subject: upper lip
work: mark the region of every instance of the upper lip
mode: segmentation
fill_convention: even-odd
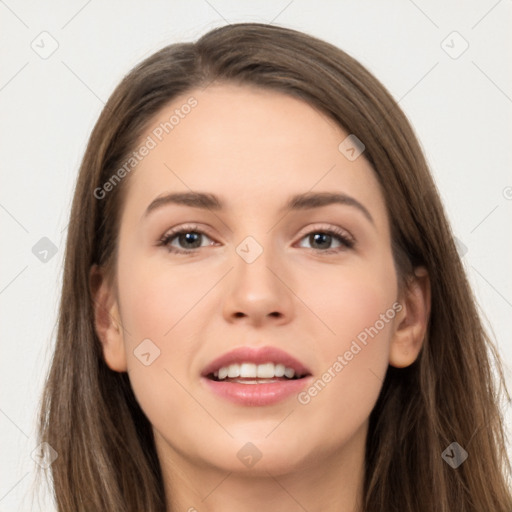
[[[205,377],[217,371],[222,367],[228,366],[231,364],[240,364],[246,362],[257,364],[271,363],[282,364],[286,367],[292,368],[297,376],[302,376],[310,374],[309,369],[301,362],[286,352],[278,348],[267,346],[268,347],[255,348],[246,346],[240,347],[225,353],[208,364],[200,374]]]

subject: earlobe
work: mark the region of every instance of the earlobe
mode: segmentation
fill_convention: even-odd
[[[410,366],[417,358],[423,345],[427,330],[430,315],[431,301],[430,280],[427,270],[423,267],[418,267],[404,288],[401,299],[403,308],[396,318],[395,330],[391,341],[389,359],[389,365],[400,368]]]
[[[101,268],[97,265],[93,265],[90,270],[89,279],[90,292],[93,303],[95,330],[101,343],[104,357],[106,363],[112,370],[120,372],[127,371],[126,357],[124,345],[123,331],[121,327],[119,312],[117,302],[113,291],[103,273]]]

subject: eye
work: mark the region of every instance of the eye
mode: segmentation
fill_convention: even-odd
[[[198,248],[202,247],[201,242],[202,237],[205,237],[211,240],[204,232],[196,226],[185,226],[180,229],[173,230],[165,234],[160,240],[158,244],[160,246],[166,246],[170,252],[180,254],[191,255],[195,253]],[[171,243],[176,239],[176,243],[182,246],[182,248],[177,247]],[[206,244],[210,246],[214,244]]]
[[[313,250],[328,254],[337,253],[344,250],[353,248],[355,244],[354,238],[347,232],[338,228],[329,228],[325,229],[318,229],[311,231],[304,236],[301,240],[307,239],[312,246]],[[333,241],[337,241],[339,245],[335,248],[330,247]]]
[[[179,229],[175,229],[168,232],[160,239],[157,245],[166,247],[170,253],[188,255],[192,255],[196,253],[199,248],[206,246],[201,243],[205,237],[211,241],[211,238],[207,236],[205,232],[195,225],[184,226]],[[319,228],[309,232],[300,239],[302,240],[307,239],[312,246],[312,250],[326,254],[338,253],[345,250],[353,248],[355,244],[355,239],[347,232],[338,228]],[[338,243],[337,247],[331,248],[333,241]],[[214,245],[215,241],[211,243],[206,245]]]

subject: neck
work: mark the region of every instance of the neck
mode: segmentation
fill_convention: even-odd
[[[163,473],[168,512],[252,512],[267,510],[284,510],[292,512],[362,512],[362,491],[364,475],[364,460],[367,423],[345,445],[336,450],[328,449],[323,452],[314,453],[298,467],[286,468],[279,471],[272,470],[272,466],[265,467],[262,460],[251,469],[242,472],[228,468],[221,468],[192,461],[171,448],[162,437],[155,433],[155,439]]]

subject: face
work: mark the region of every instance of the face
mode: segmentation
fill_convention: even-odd
[[[277,474],[306,466],[324,455],[342,453],[367,427],[368,417],[378,397],[390,358],[390,347],[397,330],[400,309],[386,206],[374,172],[363,156],[356,158],[338,148],[349,134],[306,103],[280,93],[232,85],[217,85],[191,92],[173,102],[156,116],[141,140],[156,142],[129,177],[121,218],[117,270],[116,309],[122,329],[119,342],[105,346],[106,361],[113,369],[127,369],[136,398],[153,426],[160,457],[233,471],[244,471],[259,457],[252,470]],[[193,192],[216,197],[221,207],[163,200],[169,194]],[[304,201],[288,208],[292,196],[337,193],[341,201]],[[168,133],[156,130],[178,109],[183,114]],[[192,96],[198,103],[191,109],[181,109]]]

